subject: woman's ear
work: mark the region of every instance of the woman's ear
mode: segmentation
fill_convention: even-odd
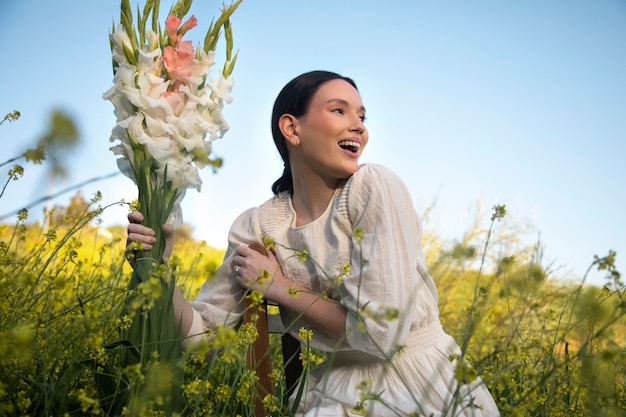
[[[297,118],[292,115],[288,114],[283,114],[278,121],[278,125],[284,137],[288,143],[294,146],[298,146],[300,142],[297,130],[298,121]]]

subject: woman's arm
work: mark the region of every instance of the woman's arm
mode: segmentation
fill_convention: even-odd
[[[388,169],[378,165],[369,164],[360,168],[352,177],[347,198],[347,209],[352,230],[360,230],[358,237],[354,235],[350,275],[343,278],[342,284],[344,305],[349,309],[346,327],[348,344],[353,348],[384,358],[395,353],[398,347],[404,344],[412,325],[425,324],[436,319],[436,301],[428,283],[431,279],[422,263],[420,240],[422,234],[421,225],[408,190],[400,178]]]
[[[233,259],[233,266],[237,280],[242,287],[262,292],[266,299],[275,303],[296,313],[301,314],[303,319],[327,335],[339,341],[345,341],[347,310],[339,303],[316,294],[305,288],[296,284],[284,275],[275,254],[271,251],[266,254],[262,254],[247,245],[242,245],[236,249],[236,253]],[[267,271],[269,276],[263,277],[263,271]]]

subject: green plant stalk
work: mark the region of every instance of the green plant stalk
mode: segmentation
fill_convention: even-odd
[[[180,411],[184,406],[181,400],[181,388],[183,381],[183,373],[179,366],[182,357],[181,338],[179,327],[175,322],[173,300],[174,289],[176,284],[174,275],[167,269],[163,258],[166,242],[161,226],[166,224],[181,191],[173,188],[171,181],[157,179],[152,173],[156,169],[155,162],[139,144],[133,143],[135,147],[134,162],[135,179],[138,189],[138,205],[145,218],[144,224],[154,230],[157,241],[150,250],[136,252],[135,266],[128,287],[129,293],[126,303],[125,313],[131,316],[132,324],[128,329],[121,332],[121,340],[129,342],[130,347],[122,352],[121,362],[122,368],[140,363],[142,372],[146,372],[149,365],[155,361],[167,365],[174,370],[169,386],[171,391],[164,396],[169,400],[164,407],[165,412]],[[136,292],[141,284],[155,277],[160,281],[161,290],[149,307],[129,308],[131,303],[136,300]],[[131,391],[130,401],[134,400],[133,396],[142,395],[142,387],[129,387]],[[166,170],[162,178],[168,178]]]

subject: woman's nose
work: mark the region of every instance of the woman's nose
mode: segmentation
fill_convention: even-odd
[[[365,126],[361,115],[354,115],[351,121],[351,130],[356,131],[362,134],[365,130]]]

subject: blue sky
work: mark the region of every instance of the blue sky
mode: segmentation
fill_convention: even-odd
[[[357,82],[367,111],[370,142],[362,160],[391,166],[407,183],[420,214],[436,201],[431,225],[445,238],[462,238],[481,200],[487,219],[493,204],[506,204],[512,222],[533,226],[523,235],[531,242],[540,238],[545,246],[545,260],[558,269],[557,275],[581,277],[595,254],[603,256],[611,249],[618,251],[618,269],[626,272],[626,4],[620,0],[486,1],[348,1],[244,0],[232,20],[239,58],[235,72],[234,102],[224,111],[232,130],[214,145],[214,151],[226,161],[219,173],[203,172],[203,193],[188,192],[184,205],[185,222],[195,227],[195,236],[217,247],[225,247],[228,228],[238,213],[269,198],[271,184],[283,168],[270,136],[269,121],[273,99],[288,79],[311,69],[329,69],[351,77]],[[115,120],[112,105],[101,98],[112,82],[108,34],[113,21],[119,20],[119,1],[35,0],[12,2],[0,1],[0,24],[3,29],[0,114],[17,109],[23,114],[18,122],[0,125],[1,161],[19,154],[43,133],[51,110],[60,107],[77,121],[83,143],[67,157],[68,178],[55,181],[55,191],[117,170],[108,139]],[[0,202],[0,215],[9,213],[48,193],[47,169],[26,164],[25,178],[9,187]],[[120,175],[82,188],[86,198],[101,190],[105,204],[134,196],[134,184]],[[200,25],[189,34],[198,41],[222,1],[196,0],[192,9]],[[116,207],[104,212],[104,224],[125,224],[126,208]],[[72,193],[59,197],[54,204],[66,204]],[[30,210],[34,219],[41,213],[41,207]]]

